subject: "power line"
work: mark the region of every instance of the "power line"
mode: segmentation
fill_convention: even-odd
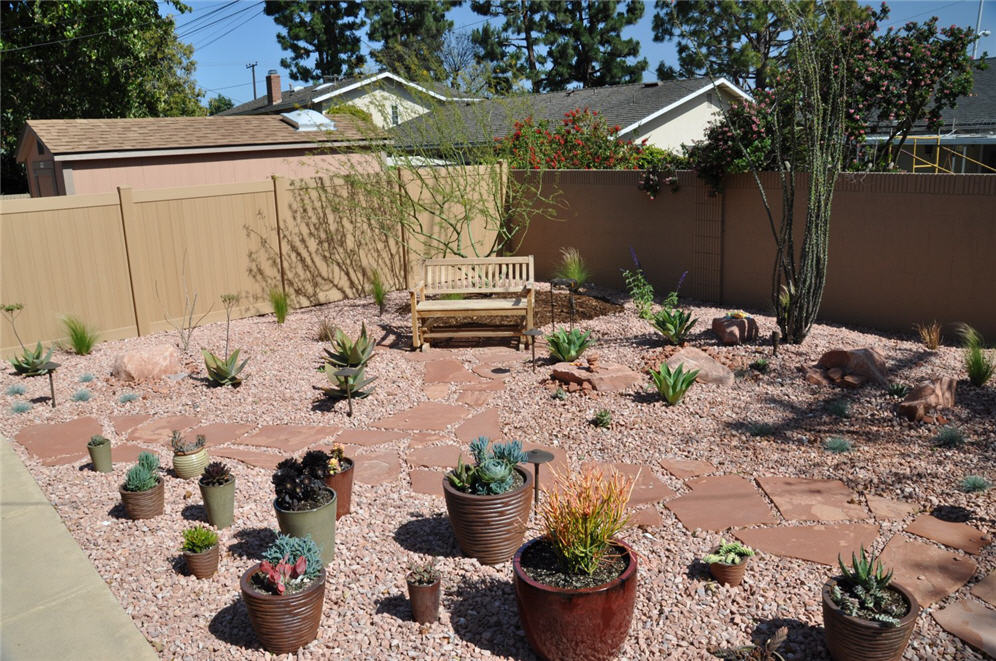
[[[208,28],[219,23],[230,19],[263,3],[261,2],[246,6],[218,19],[181,33],[178,32],[178,38],[186,38],[200,31]],[[238,4],[238,0],[234,0],[221,8],[224,9],[233,5]]]
[[[882,26],[888,26],[892,24],[904,23],[914,18],[932,13],[936,13],[943,9],[956,5],[961,4],[960,0],[959,1],[951,2],[944,5],[912,15],[902,19],[893,19],[885,22]]]
[[[195,46],[195,50],[199,49],[203,49],[228,35],[257,17],[263,14],[265,10],[261,9],[258,13],[252,15],[244,21],[234,26],[229,30],[205,43],[200,44],[199,46]]]

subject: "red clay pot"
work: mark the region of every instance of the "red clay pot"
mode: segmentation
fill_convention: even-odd
[[[834,583],[842,577],[833,577],[823,585],[822,595],[825,635],[827,644],[832,658],[836,661],[897,661],[902,658],[921,609],[914,595],[907,589],[895,583],[890,583],[888,587],[894,589],[902,595],[910,607],[909,612],[900,621],[898,626],[892,627],[876,622],[853,616],[845,615],[829,596]]]
[[[466,493],[454,488],[445,475],[442,479],[445,500],[450,521],[456,538],[461,549],[466,556],[475,558],[482,564],[498,564],[507,561],[522,543],[532,504],[534,478],[532,472],[516,467],[524,482],[520,488],[503,494],[491,495],[481,495]]]
[[[325,590],[326,573],[324,567],[318,578],[308,587],[296,593],[275,595],[259,592],[252,586],[251,577],[259,570],[260,562],[247,569],[240,579],[242,598],[246,606],[252,627],[262,646],[271,653],[278,654],[291,653],[316,639],[320,623]]]
[[[351,510],[351,493],[353,484],[353,480],[355,461],[345,456],[342,461],[348,462],[348,467],[338,473],[325,477],[324,484],[336,492],[337,499],[336,512],[336,520],[340,519],[343,515],[349,514]]]
[[[619,577],[603,585],[585,589],[564,589],[541,584],[528,577],[521,567],[521,558],[525,550],[541,539],[537,538],[529,541],[519,548],[513,559],[513,578],[520,620],[530,646],[541,657],[550,661],[600,661],[613,658],[622,647],[630,629],[636,599],[638,556],[626,543],[616,540],[612,542],[628,561],[627,567]]]
[[[743,579],[747,565],[751,556],[741,557],[740,563],[736,564],[714,563],[709,563],[709,570],[714,579],[721,584],[725,584],[732,587],[739,586]],[[709,553],[716,553],[720,547],[716,546]]]
[[[441,580],[437,579],[433,584],[423,585],[407,581],[409,596],[414,620],[421,624],[437,622],[440,603]]]
[[[214,575],[217,569],[219,562],[219,544],[215,544],[214,546],[200,553],[182,552],[189,570],[198,579],[207,579]]]

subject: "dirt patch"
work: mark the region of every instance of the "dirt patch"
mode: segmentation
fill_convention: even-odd
[[[567,292],[561,291],[554,292],[552,316],[550,295],[548,291],[538,291],[536,295],[534,310],[534,327],[542,327],[551,323],[551,318],[559,325],[568,325],[571,317],[570,297]],[[623,306],[598,297],[581,294],[575,294],[574,299],[574,322],[585,321],[623,312]],[[435,322],[437,326],[467,328],[482,325],[478,322],[469,322],[468,319],[483,319],[466,317],[441,317]],[[403,315],[410,315],[410,304],[397,306],[395,313]],[[503,322],[499,319],[491,317],[487,325],[515,325],[511,322]],[[465,298],[487,298],[483,295],[470,295]]]

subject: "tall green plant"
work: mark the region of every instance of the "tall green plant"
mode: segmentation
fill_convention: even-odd
[[[572,281],[572,288],[577,289],[586,283],[590,278],[590,273],[585,262],[578,249],[571,247],[566,247],[561,249],[561,259],[557,267],[554,272],[554,277]]]
[[[91,351],[98,338],[98,334],[77,317],[73,316],[67,316],[62,319],[62,323],[67,333],[69,340],[74,352],[79,355],[88,355]]]
[[[289,307],[288,296],[282,289],[276,288],[272,288],[269,292],[269,298],[278,324],[283,324],[288,313]]]
[[[967,373],[972,384],[978,387],[984,386],[992,376],[996,367],[993,356],[996,352],[984,350],[984,338],[972,327],[963,323],[959,328],[959,332],[962,338],[964,355],[964,362]]]

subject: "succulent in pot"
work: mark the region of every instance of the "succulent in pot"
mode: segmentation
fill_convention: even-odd
[[[125,481],[119,489],[122,500],[127,516],[132,519],[141,519],[152,518],[163,513],[164,509],[164,483],[159,473],[159,459],[157,455],[147,452],[141,452],[138,457],[138,462],[127,472]]]
[[[721,538],[719,546],[713,548],[711,552],[702,558],[703,562],[708,563],[712,576],[720,583],[735,587],[739,585],[742,581],[749,558],[755,556],[756,552],[748,546],[736,541],[727,542]]]
[[[441,582],[441,576],[435,564],[435,557],[429,561],[421,563],[415,562],[410,562],[407,569],[406,581],[414,620],[421,624],[429,623],[437,621],[440,602]]]
[[[197,435],[193,441],[189,441],[182,436],[179,431],[173,430],[170,441],[173,452],[173,466],[175,474],[182,479],[192,479],[201,475],[209,460],[208,454],[205,448],[206,438],[202,435]]]
[[[240,578],[240,588],[252,627],[263,647],[274,654],[292,653],[317,637],[324,599],[326,574],[318,546],[308,535],[304,538],[280,535],[263,553],[263,560],[249,568]]]
[[[191,573],[198,579],[210,578],[217,570],[219,559],[219,543],[217,533],[203,526],[194,526],[183,531],[183,542],[181,550]]]
[[[320,549],[323,566],[328,564],[334,557],[335,528],[337,499],[336,492],[324,484],[325,478],[329,476],[328,454],[319,450],[306,452],[301,461],[291,457],[280,462],[272,476],[275,493],[274,507],[280,529],[284,534],[299,537],[310,535]]]
[[[587,467],[579,474],[564,474],[557,477],[555,489],[549,491],[541,507],[544,536],[527,542],[518,549],[513,560],[513,579],[520,620],[530,645],[540,657],[552,660],[601,660],[613,657],[623,645],[628,634],[636,599],[638,558],[635,552],[616,536],[628,522],[627,506],[635,479],[615,473],[610,478],[597,468]]]
[[[216,528],[221,529],[231,526],[234,518],[234,500],[236,479],[226,464],[217,461],[207,464],[199,480],[199,486],[208,522]]]
[[[336,444],[329,453],[325,453],[328,473],[324,479],[324,484],[335,491],[337,500],[336,515],[337,520],[351,511],[351,494],[353,485],[354,467],[355,463],[353,459],[344,456],[344,447],[340,444]]]
[[[93,468],[96,472],[111,472],[113,468],[111,454],[111,445],[110,440],[101,435],[95,435],[88,441],[87,447]]]
[[[475,558],[483,564],[497,564],[508,560],[522,541],[532,502],[533,475],[516,465],[527,460],[519,441],[490,445],[489,439],[482,436],[470,443],[470,450],[475,464],[466,464],[459,457],[458,465],[443,477],[444,494],[450,521],[456,538],[464,554]]]

